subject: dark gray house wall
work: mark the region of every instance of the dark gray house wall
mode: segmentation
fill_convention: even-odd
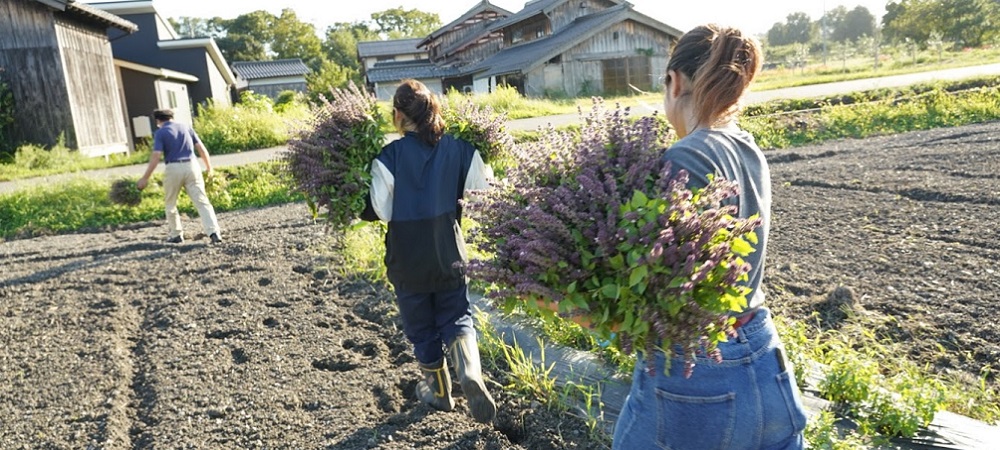
[[[110,40],[115,58],[155,67],[162,67],[171,68],[163,65],[164,59],[157,44],[159,40],[155,15],[151,14],[129,14],[120,16],[138,25],[140,31],[131,35],[126,35],[121,30],[109,29],[107,33]]]

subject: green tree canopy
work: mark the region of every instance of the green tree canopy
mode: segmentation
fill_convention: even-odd
[[[903,42],[907,38],[917,42],[926,42],[930,37],[931,32],[937,30],[942,33],[944,41],[955,43],[962,46],[979,46],[997,36],[1000,28],[1000,2],[993,0],[900,0],[889,3],[886,7],[887,12],[881,20],[886,37],[895,42]]]
[[[417,37],[425,37],[442,26],[439,16],[435,13],[428,13],[415,9],[405,10],[401,7],[397,7],[378,12],[372,13],[371,17],[379,34],[388,39],[397,39]]]
[[[178,34],[182,37],[188,38],[203,37],[219,37],[225,34],[225,29],[222,19],[217,17],[211,19],[183,16],[178,18],[169,18],[168,20]]]
[[[241,61],[262,61],[270,59],[269,48],[274,36],[272,31],[277,18],[263,9],[249,13],[243,14],[233,19],[222,20],[221,24],[225,31],[224,35],[217,39],[217,44],[229,62]]]
[[[378,32],[372,29],[367,22],[354,22],[350,23],[342,22],[328,27],[326,31],[326,38],[323,44],[324,53],[329,60],[341,66],[360,70],[357,52],[357,42],[379,40]]]
[[[854,41],[863,36],[874,36],[876,20],[874,15],[865,7],[859,5],[847,13],[839,28],[835,31],[835,35],[842,37],[841,41]]]
[[[314,70],[320,69],[324,58],[322,46],[322,42],[316,33],[315,27],[311,24],[300,21],[294,11],[286,7],[278,18],[274,19],[272,33],[273,38],[270,47],[276,59],[283,59],[300,58]]]
[[[787,15],[785,23],[778,22],[774,24],[768,32],[768,44],[778,46],[799,43],[804,44],[810,42],[813,32],[813,25],[808,15],[803,12],[798,12]]]
[[[846,38],[838,33],[843,28],[842,24],[848,12],[847,8],[841,4],[836,7],[826,12],[821,19],[821,32],[825,31],[827,38],[834,42],[843,42]]]

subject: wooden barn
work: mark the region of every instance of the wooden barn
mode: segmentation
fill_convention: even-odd
[[[16,142],[53,146],[62,138],[66,145],[88,155],[99,156],[128,151],[128,137],[124,101],[116,75],[111,46],[105,31],[111,26],[129,34],[138,30],[136,24],[74,0],[1,0],[0,16],[5,24],[0,27],[0,66],[13,93],[15,116],[13,135]]]
[[[601,94],[612,95],[657,90],[660,86],[656,81],[665,71],[670,49],[683,32],[635,10],[626,0],[536,0],[514,15],[494,24],[490,30],[501,30],[504,41],[502,50],[464,70],[472,76],[477,92],[489,91],[496,85],[514,86],[526,96],[564,95],[572,96]]]
[[[622,94],[659,89],[658,79],[665,71],[669,51],[682,32],[634,9],[629,2],[621,0],[532,0],[515,14],[494,6],[487,0],[482,0],[465,13],[419,42],[418,46],[427,50],[427,59],[405,63],[393,62],[377,63],[365,69],[369,84],[382,99],[390,87],[403,78],[418,78],[434,90],[446,91],[453,88],[465,92],[487,93],[501,85],[512,86],[526,96],[566,96]],[[381,45],[388,49],[397,41],[388,41]]]

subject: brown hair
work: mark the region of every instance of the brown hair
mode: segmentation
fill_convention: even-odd
[[[444,132],[444,122],[440,113],[441,109],[439,101],[423,83],[412,79],[407,79],[402,81],[395,93],[393,100],[393,107],[404,115],[400,128],[411,129],[416,132],[421,140],[432,146],[437,144]]]
[[[744,35],[739,29],[710,24],[696,27],[682,36],[672,51],[667,70],[675,70],[687,76],[693,82],[692,99],[698,110],[696,119],[702,124],[711,125],[717,120],[730,117],[738,111],[738,103],[744,92],[761,68],[762,54],[759,44],[753,37]]]

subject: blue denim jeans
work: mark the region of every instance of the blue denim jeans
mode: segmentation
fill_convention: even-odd
[[[404,334],[414,346],[414,352],[418,361],[424,364],[432,364],[442,359],[444,346],[450,344],[457,335],[475,334],[471,308],[467,293],[467,286],[464,282],[460,288],[449,291],[426,293],[413,293],[396,290],[398,306],[402,321]]]
[[[806,420],[799,391],[768,310],[762,307],[752,320],[737,330],[737,337],[719,345],[723,359],[721,363],[708,359],[698,359],[691,378],[684,378],[684,361],[674,357],[668,374],[663,373],[664,354],[657,351],[653,374],[648,373],[646,360],[640,357],[637,363],[631,388],[615,427],[612,448],[616,450],[635,450],[658,449],[683,450],[709,449],[770,450],[802,449],[804,445],[802,433]]]

